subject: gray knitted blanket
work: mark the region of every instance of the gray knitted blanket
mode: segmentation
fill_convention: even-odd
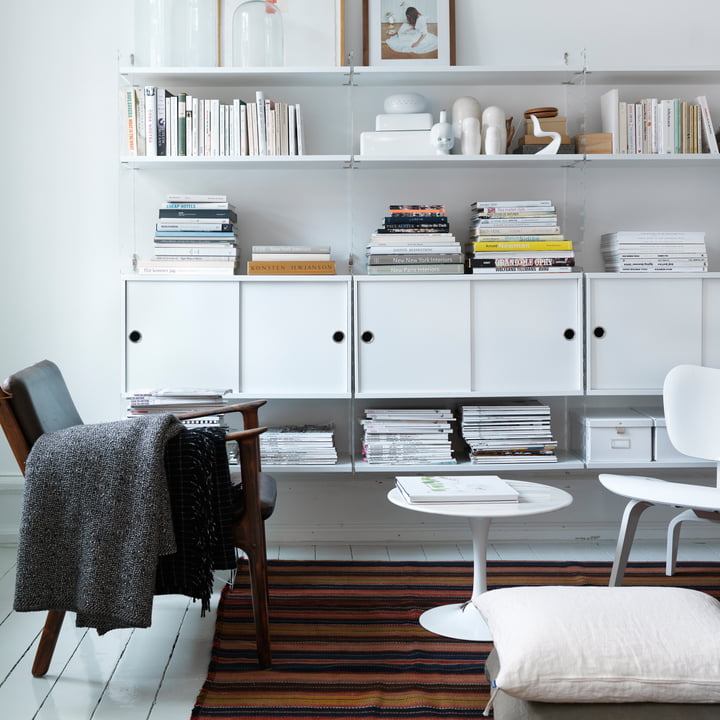
[[[120,627],[149,627],[151,619],[157,557],[176,551],[164,461],[165,442],[183,430],[183,425],[173,415],[165,414],[92,425],[81,425],[43,435],[35,443],[26,463],[26,479],[20,531],[14,608],[18,611],[65,610],[77,612],[76,625],[96,628],[100,634]]]

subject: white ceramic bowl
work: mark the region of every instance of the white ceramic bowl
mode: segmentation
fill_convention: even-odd
[[[425,97],[418,93],[401,93],[388,96],[384,102],[384,111],[389,114],[408,113],[416,113],[425,112],[427,105],[427,101]]]

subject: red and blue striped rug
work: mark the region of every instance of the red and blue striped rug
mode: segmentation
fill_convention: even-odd
[[[321,562],[271,561],[269,568],[273,668],[258,670],[247,569],[240,566],[235,589],[225,589],[220,600],[210,670],[191,717],[198,719],[312,720],[317,719],[346,720],[368,718],[428,720],[432,719],[479,718],[490,694],[483,672],[484,662],[493,644],[447,639],[428,632],[418,624],[418,616],[429,607],[468,600],[471,589],[472,567],[469,562]],[[607,585],[612,564],[605,562],[491,562],[487,563],[489,588],[519,585]],[[675,577],[666,578],[663,563],[630,563],[625,578],[625,585],[675,585],[700,589],[720,598],[720,563],[681,563]]]

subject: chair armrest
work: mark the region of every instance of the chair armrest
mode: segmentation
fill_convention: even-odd
[[[243,416],[243,424],[246,429],[255,428],[259,425],[257,409],[268,402],[265,400],[258,400],[248,402],[224,406],[220,408],[182,413],[176,415],[180,420],[204,417],[221,414],[223,415],[235,412],[240,412]]]
[[[255,438],[267,430],[267,427],[259,427],[225,434],[225,441],[233,441],[242,442],[251,438]]]

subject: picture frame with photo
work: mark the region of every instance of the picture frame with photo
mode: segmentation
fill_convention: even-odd
[[[284,53],[284,67],[337,67],[345,64],[345,0],[273,0],[282,17]],[[235,11],[246,0],[219,0],[219,65],[226,67],[233,67],[233,18]]]
[[[369,66],[417,67],[430,66],[449,66],[455,64],[455,0],[363,0],[363,64]]]

